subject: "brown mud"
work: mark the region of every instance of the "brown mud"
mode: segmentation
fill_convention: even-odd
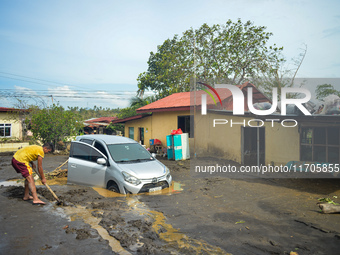
[[[159,159],[170,168],[174,181],[170,188],[157,193],[124,196],[104,189],[65,184],[66,178],[63,174],[55,176],[47,182],[65,205],[57,206],[51,193],[43,186],[37,186],[39,196],[47,202],[47,206],[32,206],[31,201],[22,201],[23,186],[12,186],[21,184],[0,182],[1,213],[0,220],[0,250],[6,254],[131,254],[287,254],[293,252],[300,254],[338,254],[340,247],[340,214],[322,214],[317,204],[319,197],[331,197],[335,202],[340,202],[340,183],[338,179],[232,179],[219,177],[211,178],[193,178],[190,174],[190,160],[177,162]],[[10,156],[1,156],[0,161],[0,181],[12,180],[21,177],[10,167]],[[49,156],[44,159],[43,165],[45,170],[52,171],[66,160],[68,156]]]

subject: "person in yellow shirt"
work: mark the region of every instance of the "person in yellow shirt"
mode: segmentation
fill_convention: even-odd
[[[45,155],[46,154],[54,151],[54,147],[52,143],[45,143],[43,146],[33,145],[25,147],[17,151],[14,155],[12,159],[12,165],[14,169],[15,169],[17,173],[21,173],[25,180],[25,190],[23,200],[27,201],[28,200],[33,200],[33,205],[46,204],[38,198],[35,184],[34,179],[32,175],[33,171],[32,168],[35,169],[34,161],[38,161],[37,166],[38,164],[38,170],[41,178],[41,182],[44,184],[47,183],[43,172],[42,161]],[[31,192],[32,196],[28,193]]]

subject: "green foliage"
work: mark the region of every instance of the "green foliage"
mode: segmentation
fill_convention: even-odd
[[[148,62],[148,71],[141,73],[138,77],[138,94],[142,96],[145,90],[152,90],[156,92],[158,98],[163,97],[176,92],[190,91],[190,80],[195,74],[198,80],[211,80],[215,83],[241,84],[251,77],[255,77],[271,69],[277,69],[284,60],[280,54],[283,48],[275,45],[267,47],[268,42],[273,33],[265,32],[266,27],[262,26],[253,26],[253,22],[248,21],[242,24],[241,19],[234,23],[229,19],[224,25],[215,25],[211,26],[204,24],[199,28],[195,30],[192,28],[184,32],[182,37],[176,35],[171,39],[165,40],[163,44],[157,47],[157,53],[151,52]]]
[[[322,203],[328,203],[336,205],[340,205],[339,204],[334,202],[332,199],[328,198],[319,198],[318,201]]]
[[[84,108],[74,107],[68,107],[68,111],[69,111],[75,114],[79,114],[83,120],[94,118],[105,117],[111,117],[116,116],[116,114],[121,110],[117,109],[105,108],[94,106],[93,109]]]
[[[32,109],[30,123],[30,128],[33,134],[33,139],[37,139],[42,141],[43,143],[48,142],[52,142],[55,144],[60,141],[63,141],[65,137],[70,136],[78,135],[83,126],[80,116],[70,111],[66,111],[63,107],[55,104],[52,106],[47,108],[39,109]],[[29,122],[28,118],[26,122]]]
[[[3,137],[5,138],[0,138],[0,143],[16,143],[23,142],[17,138],[9,138]]]
[[[114,124],[110,123],[106,128],[113,131],[119,131],[124,133],[124,126],[123,124],[119,124],[118,122],[118,124]]]
[[[137,115],[136,110],[139,107],[128,107],[120,109],[120,113],[117,114],[117,116],[120,120],[121,119]]]
[[[137,96],[135,97],[133,97],[130,101],[130,106],[122,109],[120,109],[120,111],[117,115],[118,118],[121,119],[134,116],[137,115],[136,111],[137,109],[146,105],[152,102],[156,101],[156,97],[153,97],[151,96],[143,99]]]
[[[156,101],[156,97],[151,96],[143,99],[143,98],[136,96],[137,97],[133,97],[130,101],[130,107],[133,107],[137,109],[153,102]]]
[[[340,91],[336,90],[331,84],[321,84],[323,85],[318,85],[315,92],[316,92],[316,97],[318,100],[322,100],[326,97],[330,95],[334,94],[340,97]]]

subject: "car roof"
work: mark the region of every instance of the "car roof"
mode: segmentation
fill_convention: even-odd
[[[105,142],[107,144],[112,144],[131,143],[137,143],[137,142],[129,138],[121,136],[110,135],[98,134],[95,134],[91,135],[86,135],[78,136],[76,140],[85,139],[94,139]]]

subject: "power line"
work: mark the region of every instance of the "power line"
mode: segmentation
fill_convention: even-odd
[[[12,76],[20,77],[30,79],[30,80],[16,78],[7,76],[1,75],[0,76],[1,77],[9,79],[17,80],[30,83],[38,84],[43,85],[52,86],[56,87],[56,85],[52,85],[49,83],[52,83],[65,86],[72,87],[80,88],[84,89],[84,87],[82,86],[71,85],[69,84],[58,82],[36,78],[22,75],[6,72],[4,72],[0,71],[0,74],[4,74]],[[89,92],[94,91],[92,90],[88,89]],[[43,81],[41,82],[36,82],[37,81]],[[32,80],[37,80],[35,81],[30,81]],[[46,83],[41,83],[44,82]]]
[[[5,76],[1,75],[0,76],[1,77],[10,79],[17,80],[27,82],[38,84],[42,85],[46,85],[50,86],[50,84],[43,83],[37,82],[28,81],[23,79],[21,79],[10,77]],[[53,84],[52,86],[54,86]]]
[[[64,98],[68,98],[93,99],[110,100],[108,99],[115,100],[130,100],[130,98],[118,97],[117,97],[114,95],[105,95],[103,98],[103,95],[91,96],[71,95],[67,95],[43,94],[35,94],[37,95],[26,93],[13,93],[9,94],[3,93],[3,96],[6,97],[53,97]],[[0,92],[0,96],[1,98],[1,94]]]
[[[68,84],[56,82],[42,79],[35,78],[21,75],[11,73],[5,72],[1,72],[0,70],[0,73],[9,75],[14,76],[26,78],[34,80],[42,81],[50,83],[53,83],[61,85],[65,85],[69,86]],[[11,77],[7,77],[5,78],[9,78]]]
[[[49,90],[43,89],[38,91],[30,89],[26,90],[28,91],[23,90],[13,89],[2,89],[0,92],[0,97],[23,98],[21,97],[33,98],[46,97],[51,98],[49,97],[76,99],[87,99],[122,100],[130,100],[132,95],[136,93],[135,91],[126,91],[88,90],[84,87],[78,86],[47,80],[26,76],[12,73],[0,71],[0,74],[6,74],[0,76],[7,79],[19,80],[20,81],[37,84],[56,87],[56,85],[52,85],[49,83],[71,87],[76,87],[84,89],[82,90],[74,90],[70,91],[60,90],[57,91],[53,89]],[[13,75],[15,77],[9,77]],[[104,94],[100,92],[106,92]]]
[[[37,91],[32,89],[28,89],[30,90],[26,93],[34,92],[38,93],[43,92],[55,94],[62,93],[62,94],[67,93],[72,93],[87,94],[95,92],[99,93],[103,92],[110,93],[110,94],[114,93],[114,95],[121,95],[130,94],[134,94],[137,92],[133,91],[116,91],[100,90],[94,91],[96,90],[90,91],[86,91],[76,90],[68,91],[64,90],[60,91],[50,90],[41,90]],[[2,89],[2,91],[14,92],[18,91],[18,89]]]

